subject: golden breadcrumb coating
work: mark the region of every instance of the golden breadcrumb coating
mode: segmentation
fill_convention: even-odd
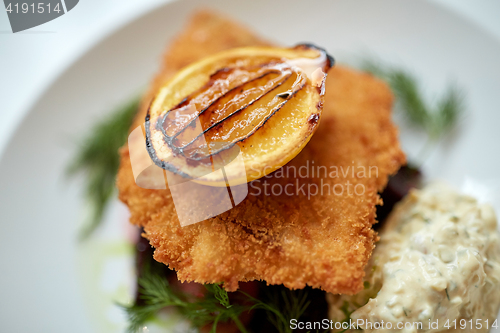
[[[282,284],[291,289],[302,288],[307,285],[334,293],[353,294],[361,290],[365,267],[374,247],[377,237],[371,226],[375,221],[376,205],[381,203],[377,192],[384,189],[389,175],[395,173],[406,160],[398,141],[397,130],[391,120],[392,95],[386,84],[371,76],[338,65],[328,72],[324,108],[317,132],[302,152],[285,167],[316,166],[337,167],[338,176],[301,178],[276,173],[249,184],[249,195],[238,206],[220,215],[202,222],[184,227],[180,226],[169,190],[149,190],[138,187],[134,181],[127,147],[121,148],[121,164],[118,176],[119,197],[130,209],[132,223],[144,227],[144,235],[155,248],[154,258],[176,270],[179,279],[204,283],[223,283],[228,291],[237,290],[239,281],[264,280],[269,284]],[[225,49],[266,43],[241,26],[211,12],[199,12],[192,17],[187,27],[172,44],[164,58],[163,67],[145,98],[134,127],[143,123],[148,104],[154,91],[177,70],[190,63],[208,55]],[[340,192],[341,187],[347,192],[347,182],[351,183],[351,194],[335,195],[332,189],[322,195],[309,196],[298,189],[303,183],[305,191],[311,183],[326,189],[326,184]],[[297,195],[264,195],[264,179],[269,186],[293,184]],[[354,186],[359,184],[358,193],[365,189],[362,195],[353,194]],[[197,202],[195,193],[191,202]],[[354,175],[348,167],[355,168]]]

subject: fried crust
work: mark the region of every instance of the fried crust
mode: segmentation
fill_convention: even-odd
[[[264,280],[269,284],[282,284],[291,289],[302,288],[307,285],[334,293],[353,294],[361,290],[365,267],[374,247],[377,236],[372,227],[376,217],[376,205],[382,203],[377,193],[386,186],[388,175],[396,172],[406,159],[399,146],[397,131],[391,120],[392,95],[386,84],[371,76],[338,65],[328,73],[324,108],[318,130],[309,143],[286,167],[316,166],[337,167],[338,177],[296,177],[276,172],[267,177],[250,183],[249,194],[238,206],[216,217],[185,227],[180,226],[169,190],[150,190],[139,188],[134,182],[127,146],[121,149],[121,162],[117,183],[120,198],[130,209],[132,223],[144,228],[144,235],[155,248],[154,258],[176,270],[179,280],[203,283],[223,283],[228,292],[236,290],[240,281]],[[235,47],[268,44],[237,24],[210,12],[199,12],[192,17],[187,27],[171,45],[164,58],[163,68],[154,81],[133,126],[142,124],[150,100],[157,88],[176,71],[193,61],[222,50]],[[295,195],[264,195],[264,179],[270,188],[277,183],[283,188],[288,184],[294,185]],[[307,189],[316,186],[326,191],[326,184],[344,194],[337,195],[330,190],[322,195],[307,196]],[[357,184],[358,194],[364,189],[362,196],[352,192]],[[351,185],[351,195],[347,194],[348,181]],[[302,184],[305,193],[298,190]],[[364,168],[364,176],[358,172]]]

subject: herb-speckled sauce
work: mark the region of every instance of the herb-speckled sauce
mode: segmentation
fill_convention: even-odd
[[[381,233],[381,238],[366,269],[365,290],[353,296],[339,296],[329,295],[330,318],[336,321],[343,321],[348,315],[354,321],[361,319],[370,322],[412,323],[422,322],[422,328],[395,329],[365,329],[365,332],[487,332],[486,319],[490,326],[496,318],[500,303],[500,246],[495,213],[491,206],[478,203],[474,198],[459,194],[441,183],[434,183],[421,190],[414,190],[397,206],[388,219]],[[458,324],[462,318],[467,320],[467,327],[462,330]],[[439,322],[437,327],[429,328],[429,322]],[[457,326],[455,330],[453,322],[456,318]],[[447,320],[450,327],[445,327]],[[477,322],[483,326],[478,328]]]

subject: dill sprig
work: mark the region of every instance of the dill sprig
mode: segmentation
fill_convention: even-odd
[[[259,300],[243,292],[254,304],[250,309],[261,309],[265,310],[267,314],[267,318],[277,330],[279,333],[290,333],[293,331],[290,326],[290,321],[293,319],[299,319],[304,313],[310,304],[308,297],[308,293],[304,290],[291,290],[287,289],[285,290],[281,290],[281,293],[276,292],[270,293],[265,301]]]
[[[396,101],[399,108],[408,120],[410,124],[425,131],[428,139],[421,154],[419,154],[421,160],[428,152],[429,148],[446,135],[455,127],[464,111],[464,94],[462,90],[455,85],[449,85],[443,95],[434,103],[428,103],[424,98],[418,81],[414,75],[405,70],[384,65],[374,61],[365,60],[361,68],[386,81],[392,89],[396,97]]]
[[[290,320],[301,318],[310,304],[307,290],[291,290],[281,287],[265,288],[266,293],[261,300],[251,296],[241,290],[230,295],[218,284],[207,284],[203,286],[207,289],[202,297],[196,297],[191,294],[182,291],[168,283],[168,273],[163,265],[156,261],[148,254],[141,263],[139,268],[138,289],[138,296],[133,305],[127,306],[120,305],[126,311],[129,322],[128,332],[133,333],[137,332],[163,309],[171,307],[177,311],[184,318],[189,321],[192,327],[199,329],[211,324],[211,332],[215,333],[219,322],[233,322],[237,327],[239,332],[247,333],[247,329],[239,319],[241,314],[254,310],[260,309],[264,311],[264,315],[279,333],[291,333]]]
[[[101,221],[108,203],[115,193],[115,180],[119,165],[119,158],[118,149],[126,142],[129,129],[139,106],[139,98],[135,98],[107,115],[100,121],[94,125],[89,133],[78,143],[78,147],[66,170],[68,176],[74,176],[82,173],[85,177],[85,185],[84,196],[88,207],[90,211],[90,215],[83,228],[80,235],[80,239],[85,239],[94,231]]]
[[[152,318],[161,310],[169,307],[173,307],[189,321],[192,326],[199,329],[211,323],[212,327],[210,332],[215,332],[219,322],[224,322],[233,321],[242,333],[247,332],[239,317],[244,311],[250,311],[251,307],[246,305],[230,304],[228,293],[219,284],[205,284],[206,292],[203,298],[194,298],[179,291],[175,291],[170,285],[166,277],[150,270],[144,270],[143,275],[138,281],[140,298],[138,302],[130,306],[122,306],[126,311],[129,321],[128,333],[136,333]]]

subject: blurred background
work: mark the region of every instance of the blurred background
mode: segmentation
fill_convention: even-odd
[[[2,7],[0,14],[0,98],[2,102],[0,108],[0,155],[10,135],[11,135],[27,111],[48,85],[74,61],[90,47],[106,37],[132,19],[171,0],[81,0],[74,9],[57,19],[25,31],[13,34],[5,11]],[[500,0],[427,0],[450,9],[488,32],[500,40]]]

